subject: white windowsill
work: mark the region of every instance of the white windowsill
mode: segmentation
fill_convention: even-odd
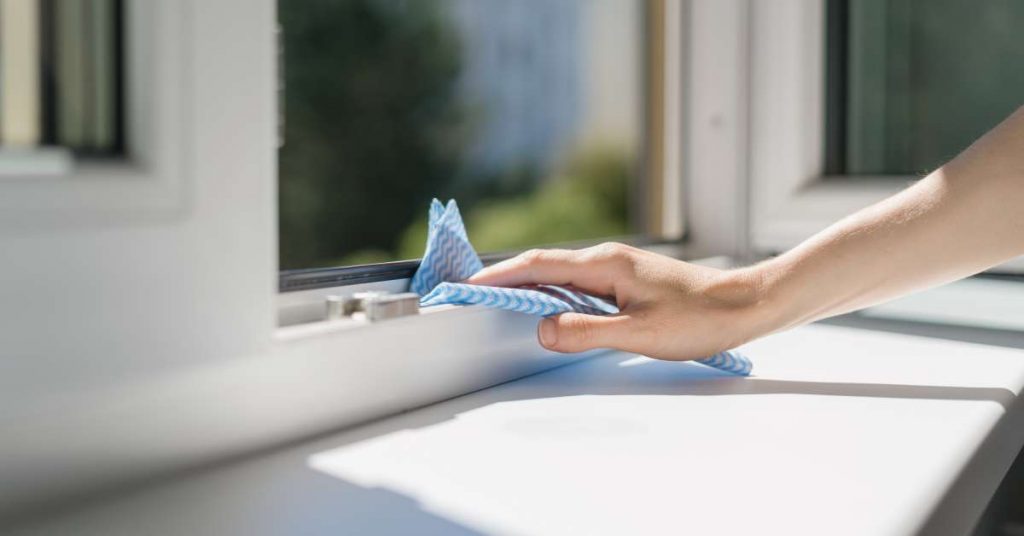
[[[1024,386],[1024,368],[1017,350],[828,326],[808,326],[752,343],[744,348],[755,360],[754,378],[731,378],[696,364],[660,362],[617,353],[471,394],[274,452],[154,485],[28,525],[23,535],[52,533],[111,534],[126,526],[158,532],[213,532],[224,534],[427,532],[434,534],[497,533],[607,533],[964,534],[972,527],[1024,440],[1024,410],[1018,400]]]

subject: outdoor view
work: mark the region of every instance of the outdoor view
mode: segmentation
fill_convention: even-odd
[[[629,234],[631,185],[638,181],[643,153],[644,2],[640,0],[278,0],[284,48],[283,146],[280,151],[280,267],[284,270],[419,258],[425,242],[427,206],[432,197],[458,199],[473,243],[482,252]]]

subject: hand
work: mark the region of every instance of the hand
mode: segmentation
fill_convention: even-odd
[[[566,313],[544,319],[538,325],[538,339],[545,348],[561,352],[576,352],[605,347],[638,353],[661,359],[680,360],[702,358],[739,345],[768,331],[769,317],[757,272],[750,270],[726,271],[694,265],[618,243],[610,243],[581,250],[533,250],[486,268],[468,279],[468,283],[495,286],[518,286],[528,284],[570,285],[589,294],[613,298],[620,310],[618,314],[607,316]]]

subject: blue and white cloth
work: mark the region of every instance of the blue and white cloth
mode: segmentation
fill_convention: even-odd
[[[470,243],[456,203],[453,199],[445,206],[435,198],[430,207],[427,243],[423,259],[411,281],[410,290],[420,295],[420,306],[448,304],[479,305],[541,316],[549,316],[567,312],[575,312],[598,315],[615,314],[619,309],[608,301],[568,288],[549,285],[532,285],[515,288],[494,287],[459,283],[484,268],[482,262]],[[724,351],[696,362],[739,375],[749,375],[753,366],[748,358],[734,351]]]

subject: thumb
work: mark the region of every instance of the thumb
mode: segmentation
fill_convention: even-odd
[[[564,313],[559,315],[543,319],[538,325],[538,338],[542,346],[550,350],[566,353],[580,352],[597,348],[622,348],[627,345],[630,334],[628,329],[629,317],[622,315],[600,316],[576,313]]]

